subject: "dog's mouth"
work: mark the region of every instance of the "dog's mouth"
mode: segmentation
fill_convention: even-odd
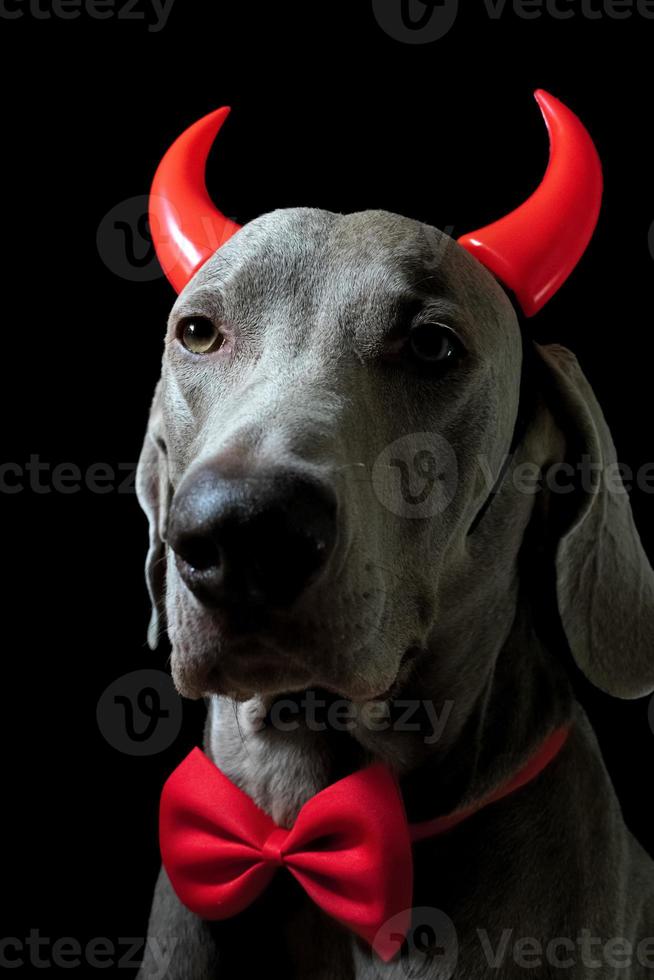
[[[238,647],[227,654],[219,656],[209,670],[203,682],[203,696],[214,694],[225,695],[239,701],[248,700],[256,695],[279,695],[287,690],[300,691],[311,686],[311,675],[305,663],[293,654],[280,651],[273,645],[257,641],[251,641],[244,650]]]
[[[393,714],[395,701],[422,650],[411,646],[402,656],[395,680],[387,689],[372,697],[361,700],[353,699],[347,692],[331,687],[313,686],[299,690],[290,690],[260,698],[261,709],[259,713],[258,728],[289,732],[301,729],[317,732],[351,732],[367,709],[379,708],[378,717],[390,718]]]
[[[246,640],[232,645],[228,648],[199,657],[183,658],[177,663],[173,660],[173,675],[181,694],[194,698],[222,695],[241,702],[258,696],[271,708],[277,702],[292,706],[294,710],[321,708],[315,701],[325,702],[324,707],[333,713],[339,710],[337,702],[359,704],[390,701],[400,693],[421,651],[419,647],[409,646],[399,658],[394,673],[375,686],[375,682],[361,677],[361,672],[354,669],[350,678],[346,668],[336,669],[322,663],[320,657],[311,658],[305,651],[287,645],[281,646],[266,638],[251,636]],[[353,656],[353,668],[358,665]]]
[[[309,719],[313,722],[317,715],[324,714],[326,723],[341,711],[346,713],[350,705],[362,705],[374,703],[389,703],[399,696],[422,650],[417,647],[409,647],[400,659],[394,679],[391,684],[381,690],[363,692],[346,684],[322,682],[285,684],[280,672],[279,662],[273,656],[268,662],[265,658],[260,662],[261,672],[257,675],[264,681],[264,689],[241,691],[238,700],[244,700],[258,695],[267,708],[261,722],[266,725],[283,710],[291,711],[300,721]],[[266,678],[271,682],[265,685]],[[285,668],[284,677],[288,676]]]

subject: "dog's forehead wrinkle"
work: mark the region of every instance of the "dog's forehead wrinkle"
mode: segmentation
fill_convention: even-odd
[[[453,293],[442,266],[448,244],[454,244],[445,234],[410,219],[380,211],[361,212],[350,215],[338,215],[314,209],[286,209],[265,215],[251,223],[214,255],[196,278],[196,292],[210,288],[220,291],[236,319],[257,308],[265,315],[281,315],[283,309],[293,312],[306,321],[320,313],[321,320],[352,324],[358,313],[383,318],[399,297],[416,290],[431,295]]]
[[[271,286],[297,274],[309,275],[319,267],[321,255],[325,248],[329,223],[338,216],[310,209],[288,209],[275,211],[255,219],[216,253],[199,274],[203,280],[213,284],[228,287],[244,279],[250,283],[258,278],[269,278]]]
[[[439,259],[427,238],[427,229],[414,221],[383,212],[364,212],[342,217],[342,223],[332,226],[329,247],[330,272],[345,302],[359,293],[361,298],[368,294],[379,302],[389,300],[391,304],[397,299],[411,294],[420,285],[430,285],[433,291],[442,290],[444,283]],[[435,235],[440,235],[435,229],[431,229]]]

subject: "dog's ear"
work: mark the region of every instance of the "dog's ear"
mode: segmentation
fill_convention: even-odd
[[[615,696],[632,699],[654,691],[654,574],[635,526],[628,496],[621,479],[615,448],[605,419],[589,383],[580,368],[575,355],[559,345],[535,346],[543,366],[543,394],[566,443],[566,463],[570,477],[574,466],[576,491],[570,495],[550,493],[550,509],[568,509],[555,552],[557,602],[561,620],[572,654],[582,671],[594,685]],[[557,476],[557,485],[565,482]]]
[[[147,637],[150,648],[155,649],[164,626],[165,574],[165,551],[163,539],[167,516],[169,489],[166,446],[161,408],[161,382],[159,382],[153,399],[146,433],[137,468],[136,483],[137,498],[149,521],[149,546],[145,565],[147,587],[153,607]]]

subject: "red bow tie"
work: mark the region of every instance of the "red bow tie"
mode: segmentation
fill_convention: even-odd
[[[237,787],[196,747],[169,777],[163,789],[160,810],[160,845],[164,867],[181,902],[202,918],[213,920],[229,918],[246,909],[264,890],[280,865],[288,870],[321,909],[367,941],[385,962],[396,954],[409,927],[412,898],[412,864],[411,843],[403,804],[396,782],[389,771],[379,764],[354,773],[318,793],[303,806],[292,829],[282,830]],[[379,930],[392,917],[394,929],[392,938]]]
[[[164,866],[179,900],[204,920],[228,919],[244,910],[262,893],[279,867],[284,867],[296,878],[313,901],[328,914],[368,942],[383,961],[390,961],[399,951],[410,926],[412,898],[412,843],[446,832],[488,804],[496,802],[532,781],[555,757],[566,742],[569,730],[565,725],[552,733],[514,777],[477,803],[444,816],[408,826],[400,791],[390,771],[379,764],[360,770],[321,791],[303,806],[292,829],[281,829],[196,747],[177,768],[164,785],[160,809],[160,846]]]

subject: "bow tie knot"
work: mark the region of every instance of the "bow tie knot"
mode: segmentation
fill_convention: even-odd
[[[283,866],[285,862],[282,850],[288,839],[289,835],[288,831],[279,827],[275,827],[266,839],[261,850],[262,859],[267,863],[274,866]]]

